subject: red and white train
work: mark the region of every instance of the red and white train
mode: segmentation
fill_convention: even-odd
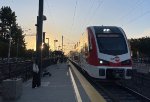
[[[82,36],[79,42],[75,45],[74,49],[75,50],[70,52],[71,58],[85,71],[91,76],[95,78],[104,79],[116,78],[131,79],[132,66],[132,62],[131,57],[130,50],[127,39],[125,33],[122,28],[114,26],[89,26],[91,27],[87,27],[86,31]]]

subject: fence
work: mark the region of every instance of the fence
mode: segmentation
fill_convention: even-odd
[[[9,63],[1,63],[0,66],[0,82],[1,84],[2,80],[9,78],[22,78],[23,80],[24,81],[25,81],[32,77],[32,63],[33,65],[32,61],[22,61],[24,62],[20,62],[16,63],[18,62],[11,63],[7,64]],[[49,66],[53,64],[56,64],[57,61],[55,59],[51,58],[52,59],[44,59],[42,62],[42,69],[47,68],[45,67]]]
[[[145,73],[140,73],[135,70],[133,72],[132,79],[130,80],[123,80],[121,81],[123,84],[131,89],[136,91],[137,92],[141,93],[141,94],[146,96],[150,98],[150,93],[149,95],[150,89],[150,73],[144,74]]]
[[[32,73],[32,62],[30,61],[25,61],[23,62],[18,62],[20,63],[14,62],[16,63],[11,63],[7,64],[9,63],[0,64],[0,82],[2,82],[2,80],[9,78],[16,78],[20,77],[24,80],[26,80],[31,77]]]
[[[150,64],[148,63],[133,63],[133,69],[136,69],[138,73],[139,72],[144,73],[149,73],[150,71]]]

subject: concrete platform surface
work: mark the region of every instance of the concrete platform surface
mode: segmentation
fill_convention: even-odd
[[[51,77],[47,76],[41,78],[41,87],[35,88],[33,90],[32,85],[32,80],[26,81],[28,82],[23,83],[23,89],[22,96],[17,100],[14,102],[77,102],[76,96],[74,90],[71,79],[68,66],[64,63],[60,64],[50,66],[46,69],[53,75]],[[3,101],[6,102],[8,101]],[[10,101],[13,102],[15,101]],[[2,101],[1,99],[0,101]],[[8,102],[10,102],[9,100]]]

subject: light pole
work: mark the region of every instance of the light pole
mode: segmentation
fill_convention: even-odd
[[[8,54],[8,64],[10,61],[10,56],[11,44],[12,39],[10,35],[9,39],[9,43]]]
[[[10,25],[9,34],[9,39],[8,37],[9,41],[8,54],[8,60],[7,58],[8,63],[9,73],[9,78],[11,78],[11,74],[10,61],[10,56],[11,44],[12,39],[11,34],[11,27]]]
[[[49,38],[45,38],[48,39],[48,52],[50,58],[50,54],[49,47],[50,49],[49,42]]]
[[[58,42],[58,40],[54,40],[54,50],[56,50],[56,42]]]
[[[42,52],[41,48],[42,42],[43,28],[43,21],[46,20],[46,16],[43,15],[44,0],[39,0],[39,10],[37,18],[36,31],[37,29],[36,40],[36,59],[37,63],[35,64],[38,64],[39,70],[38,77],[37,81],[38,79],[38,86],[42,85],[41,84],[41,76],[42,62]]]
[[[8,60],[7,58],[8,64],[10,60],[10,56],[11,44],[12,39],[11,35],[11,31],[10,29],[9,36],[9,42],[8,55]]]

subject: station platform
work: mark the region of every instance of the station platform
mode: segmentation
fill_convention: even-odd
[[[22,94],[20,98],[14,101],[3,101],[6,102],[91,102],[91,100],[85,90],[76,76],[74,72],[73,73],[70,67],[68,67],[68,63],[57,63],[59,64],[49,66],[47,69],[52,75],[53,76],[49,76],[47,75],[41,78],[41,86],[36,88],[32,88],[32,79],[28,81],[23,83],[23,90]],[[99,102],[104,102],[102,101],[96,101]],[[96,93],[92,94],[95,95],[95,94]]]

